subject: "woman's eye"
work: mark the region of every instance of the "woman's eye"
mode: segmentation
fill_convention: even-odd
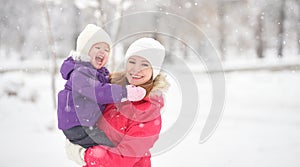
[[[135,62],[133,61],[127,61],[131,64],[135,64]]]
[[[109,52],[109,49],[105,49],[106,52]]]
[[[148,64],[142,64],[142,66],[146,67],[150,67],[149,66]]]

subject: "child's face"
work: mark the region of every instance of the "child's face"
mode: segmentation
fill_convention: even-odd
[[[99,43],[94,44],[89,51],[89,53],[88,53],[91,58],[90,62],[93,66],[94,68],[99,69],[104,66],[107,62],[109,58],[110,49],[108,44],[107,44],[103,42],[99,42]]]
[[[151,65],[146,59],[139,56],[130,56],[126,64],[126,77],[128,81],[131,85],[140,85],[145,83],[151,79],[152,75],[152,67]]]

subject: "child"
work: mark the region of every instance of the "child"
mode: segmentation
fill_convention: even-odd
[[[109,71],[104,67],[109,57],[112,43],[108,34],[101,28],[92,24],[88,24],[80,34],[78,37],[76,47],[76,52],[71,52],[71,56],[66,59],[63,63],[60,70],[63,78],[67,80],[64,89],[58,93],[58,126],[72,143],[81,145],[82,147],[87,148],[99,144],[113,147],[113,144],[101,130],[97,128],[96,122],[102,114],[106,104],[120,102],[125,100],[134,101],[140,101],[145,95],[146,91],[142,88],[129,85],[125,87],[109,83]]]

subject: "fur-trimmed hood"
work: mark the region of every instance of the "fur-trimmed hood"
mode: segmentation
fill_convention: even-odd
[[[150,93],[150,97],[152,95],[160,95],[165,92],[167,92],[168,89],[170,85],[166,78],[166,75],[161,73],[155,78],[153,87]]]

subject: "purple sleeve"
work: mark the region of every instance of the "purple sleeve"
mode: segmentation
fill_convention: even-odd
[[[120,102],[122,98],[126,98],[127,97],[127,93],[126,88],[119,85],[107,83],[103,83],[98,80],[96,80],[88,74],[90,72],[84,67],[80,67],[73,72],[72,75],[70,82],[72,82],[72,88],[73,92],[75,92],[81,95],[100,104],[106,104]]]
[[[75,62],[72,57],[68,57],[66,60],[65,59],[62,65],[61,64],[60,72],[63,78],[63,79],[68,80],[72,71],[73,71],[75,66]]]

